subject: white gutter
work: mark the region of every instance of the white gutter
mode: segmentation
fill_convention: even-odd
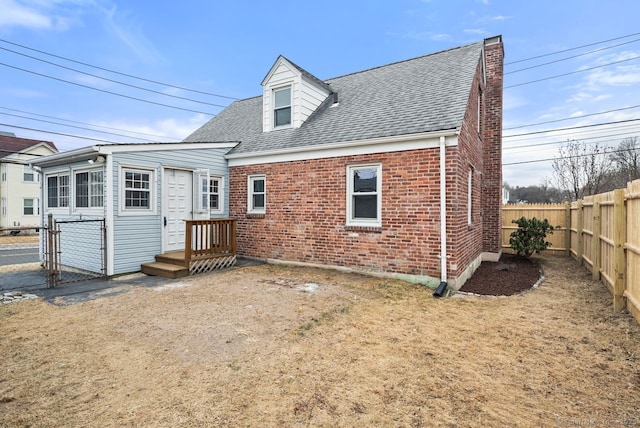
[[[446,161],[445,157],[446,147],[446,137],[441,135],[439,144],[440,152],[439,156],[440,160],[440,241],[441,249],[440,253],[441,271],[441,282],[433,294],[434,297],[441,297],[444,293],[447,287],[447,249],[446,214]]]

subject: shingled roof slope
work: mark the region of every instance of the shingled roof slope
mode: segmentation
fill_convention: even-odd
[[[22,151],[42,143],[49,145],[52,148],[57,151],[57,149],[54,143],[49,141],[36,140],[16,137],[15,136],[7,135],[0,134],[0,159]]]
[[[347,75],[325,80],[339,96],[339,104],[331,108],[332,96],[328,98],[300,127],[264,132],[262,126],[262,96],[234,102],[219,114],[186,138],[185,142],[241,141],[230,153],[257,153],[302,147],[444,130],[457,129],[461,126],[476,69],[482,53],[483,42],[468,45]]]

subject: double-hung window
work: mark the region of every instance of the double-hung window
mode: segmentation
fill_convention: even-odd
[[[35,173],[31,167],[27,165],[23,165],[23,181],[26,182],[34,182],[37,180],[36,176],[37,177]]]
[[[96,208],[103,207],[103,202],[104,198],[103,191],[104,186],[103,177],[103,171],[94,171],[80,172],[75,174],[75,208]]]
[[[39,208],[38,199],[36,198],[27,198],[23,199],[23,215],[26,216],[31,216],[38,215],[39,213]]]
[[[248,205],[247,212],[250,214],[264,214],[266,207],[266,179],[265,175],[250,175],[248,178]]]
[[[124,179],[124,210],[152,210],[151,194],[152,174],[150,171],[123,169]]]
[[[347,226],[381,227],[381,164],[371,164],[369,165],[356,165],[347,167]]]
[[[291,105],[291,87],[284,88],[273,90],[274,108],[273,112],[274,118],[274,128],[287,126],[291,125],[292,112]]]
[[[223,184],[222,177],[210,177],[208,181],[208,203],[204,206],[208,206],[211,211],[222,211],[222,198]]]
[[[64,208],[69,206],[69,174],[61,174],[59,175],[53,175],[47,176],[46,182],[47,188],[47,208]]]

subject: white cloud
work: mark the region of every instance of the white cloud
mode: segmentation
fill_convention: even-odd
[[[481,35],[486,34],[486,31],[482,29],[464,29],[463,32],[469,34],[474,34]]]
[[[55,25],[55,19],[31,7],[21,4],[20,4],[13,0],[0,0],[0,10],[3,10],[0,14],[0,27],[24,27],[34,29],[54,29]]]

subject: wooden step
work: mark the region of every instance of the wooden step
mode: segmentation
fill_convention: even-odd
[[[155,258],[156,262],[176,265],[184,267],[185,265],[185,258],[184,251],[172,251],[174,252],[169,252],[161,254],[156,255]]]
[[[148,275],[158,276],[175,279],[178,278],[185,277],[189,275],[189,270],[183,266],[179,266],[175,264],[158,262],[152,262],[150,263],[146,263],[141,265],[141,271]]]

